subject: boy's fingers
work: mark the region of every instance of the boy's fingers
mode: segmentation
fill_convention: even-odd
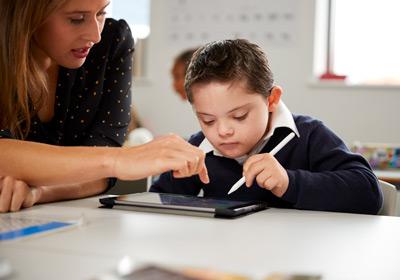
[[[253,165],[257,162],[261,161],[263,158],[263,154],[258,154],[254,155],[247,159],[243,166],[243,169],[245,173],[252,165]]]
[[[271,177],[272,176],[268,174],[265,172],[261,172],[261,173],[257,175],[256,180],[258,185],[263,188],[270,189],[271,186],[267,183],[270,181]]]
[[[242,174],[245,176],[246,182],[246,186],[249,187],[253,184],[253,182],[257,175],[261,173],[264,169],[264,167],[262,163],[260,162],[258,162],[253,164]]]
[[[249,187],[253,184],[254,178],[255,177],[251,176],[246,175],[245,178],[245,183],[246,187]]]

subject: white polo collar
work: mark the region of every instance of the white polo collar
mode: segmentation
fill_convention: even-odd
[[[286,127],[290,129],[299,137],[300,137],[299,133],[294,121],[293,117],[291,113],[285,104],[280,100],[276,109],[270,116],[270,126],[271,128],[259,143],[247,154],[235,159],[242,165],[246,159],[252,155],[259,153],[273,135],[276,128],[281,127]],[[223,155],[209,142],[207,138],[205,138],[198,147],[206,153],[213,152],[214,155],[223,157]]]

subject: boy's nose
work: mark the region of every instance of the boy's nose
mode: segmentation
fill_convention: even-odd
[[[218,134],[222,137],[230,136],[233,135],[234,131],[234,129],[228,124],[224,124],[222,123],[218,125]]]

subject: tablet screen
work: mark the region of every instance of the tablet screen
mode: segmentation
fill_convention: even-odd
[[[249,202],[237,201],[221,199],[199,197],[183,195],[162,193],[141,193],[130,195],[122,195],[115,199],[118,201],[131,202],[142,203],[150,205],[167,205],[182,206],[203,208],[222,209],[229,209],[236,208],[242,206],[249,205]]]

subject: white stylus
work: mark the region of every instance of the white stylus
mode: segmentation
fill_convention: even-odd
[[[282,149],[295,135],[295,134],[296,133],[292,132],[284,138],[273,150],[271,150],[270,154],[274,156],[274,155]],[[232,193],[241,187],[245,182],[245,178],[244,176],[236,182],[231,188],[228,193],[228,195]]]

